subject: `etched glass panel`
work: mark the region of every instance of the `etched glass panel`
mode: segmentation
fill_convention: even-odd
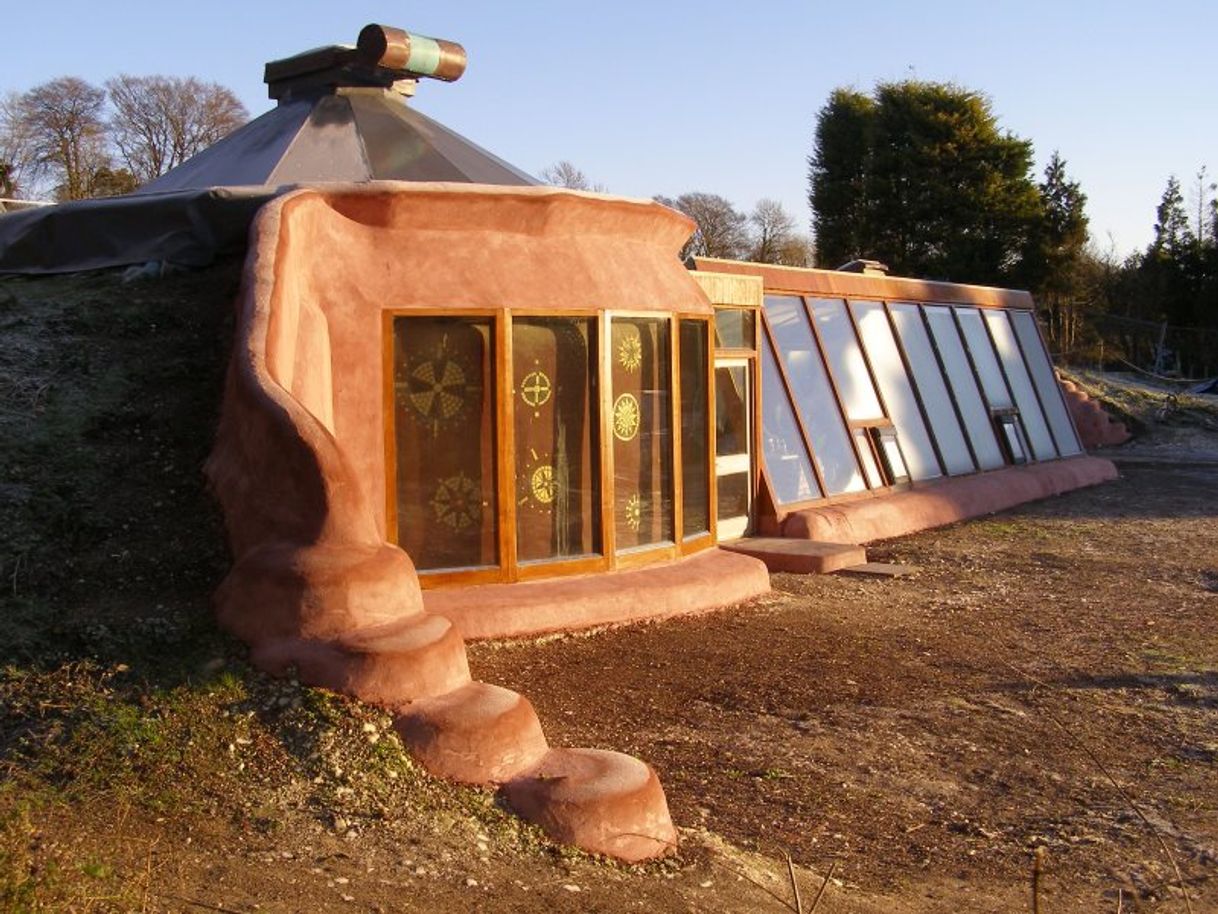
[[[1005,311],[988,310],[983,313],[993,341],[1000,358],[1036,459],[1041,460],[1053,459],[1058,456],[1051,434],[1025,366],[1019,347]]]
[[[512,321],[513,375],[512,397],[515,435],[516,522],[517,558],[523,562],[601,553],[599,471],[594,444],[597,423],[593,320],[582,318],[521,317]]]
[[[708,321],[682,320],[680,324],[680,369],[683,536],[688,537],[710,531],[709,489],[710,483],[708,358]]]
[[[617,549],[624,550],[674,540],[673,527],[670,330],[667,319],[653,318],[614,317],[611,327],[611,405],[610,426],[613,437],[614,521]]]
[[[879,388],[889,412],[889,416],[902,442],[907,457],[909,474],[914,481],[938,477],[941,473],[937,457],[895,341],[883,305],[877,302],[852,302],[851,306]]]
[[[1005,462],[998,444],[990,414],[980,394],[950,308],[942,306],[928,306],[924,309],[934,342],[941,359],[975,453],[982,469],[992,469],[1004,466]]]
[[[765,304],[767,321],[772,331],[796,399],[796,405],[809,435],[828,495],[866,490],[866,485],[845,424],[837,407],[833,389],[815,341],[801,300],[793,297],[767,297]],[[768,380],[762,403],[768,418],[770,407]]]
[[[498,565],[496,476],[495,377],[493,322],[488,318],[428,317],[397,317],[393,324],[393,397],[396,473],[397,541],[421,571]]]
[[[911,372],[925,407],[932,431],[950,475],[970,473],[976,470],[950,396],[944,376],[941,371],[917,305],[902,303],[889,305],[898,336],[907,356]]]
[[[1044,344],[1036,326],[1035,316],[1029,311],[1013,311],[1010,315],[1021,347],[1031,371],[1032,379],[1035,384],[1059,449],[1063,456],[1077,454],[1082,451],[1068,413],[1061,390]]]

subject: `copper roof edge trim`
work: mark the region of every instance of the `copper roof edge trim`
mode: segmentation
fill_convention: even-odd
[[[1019,310],[1032,310],[1035,306],[1031,294],[1025,290],[917,278],[905,276],[852,273],[826,269],[797,267],[697,256],[693,258],[696,269],[711,272],[759,276],[763,278],[767,292],[875,299],[897,302],[960,304],[979,304]]]

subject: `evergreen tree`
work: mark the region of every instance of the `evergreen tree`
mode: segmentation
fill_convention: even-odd
[[[1183,197],[1178,179],[1173,174],[1169,179],[1161,200],[1156,210],[1156,223],[1154,227],[1154,237],[1150,250],[1152,255],[1178,261],[1193,244],[1193,237],[1189,225]]]
[[[1086,293],[1084,260],[1088,237],[1088,218],[1085,212],[1086,197],[1078,183],[1067,176],[1065,162],[1055,150],[1044,172],[1044,179],[1038,187],[1040,213],[1032,228],[1020,272],[1020,283],[1034,293],[1039,303],[1048,313],[1051,334],[1062,349],[1073,348],[1080,325],[1080,308]]]
[[[810,192],[818,250],[823,261],[830,264],[859,256],[883,260],[897,273],[970,282],[1006,283],[1016,275],[1039,213],[1037,189],[1031,177],[1032,144],[1000,130],[988,100],[981,94],[949,84],[905,81],[878,85],[872,99],[847,90],[836,90],[818,116],[816,143],[810,162]]]

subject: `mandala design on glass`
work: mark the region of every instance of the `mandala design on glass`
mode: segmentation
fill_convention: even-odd
[[[624,518],[626,524],[632,531],[637,532],[641,529],[642,523],[643,504],[639,495],[636,493],[630,496],[625,505]]]
[[[623,393],[616,400],[613,407],[613,428],[615,436],[622,441],[630,441],[637,435],[640,423],[640,407],[637,399],[631,393]]]
[[[431,424],[433,434],[438,434],[440,427],[461,417],[467,410],[472,394],[476,397],[480,392],[479,386],[470,381],[471,374],[464,362],[449,351],[449,340],[446,334],[431,356],[420,359],[409,366],[406,378],[395,385],[400,393],[405,393],[406,402],[418,415]]]
[[[557,485],[553,467],[547,463],[533,469],[530,480],[530,486],[533,498],[541,504],[548,504],[552,503],[557,493]]]
[[[479,486],[462,472],[439,481],[430,503],[437,521],[459,532],[466,530],[478,522],[481,515],[481,500]]]
[[[525,404],[532,408],[536,409],[547,403],[552,396],[553,388],[551,380],[543,370],[533,370],[524,377],[520,387],[520,395]]]
[[[618,346],[618,362],[628,373],[635,373],[639,368],[642,361],[642,344],[637,332],[624,336]]]

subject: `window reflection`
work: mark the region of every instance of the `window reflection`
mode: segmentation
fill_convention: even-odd
[[[682,320],[680,324],[680,366],[683,517],[682,534],[686,537],[709,531],[710,525],[708,436],[709,432],[708,371],[707,348],[708,325],[706,321]]]

